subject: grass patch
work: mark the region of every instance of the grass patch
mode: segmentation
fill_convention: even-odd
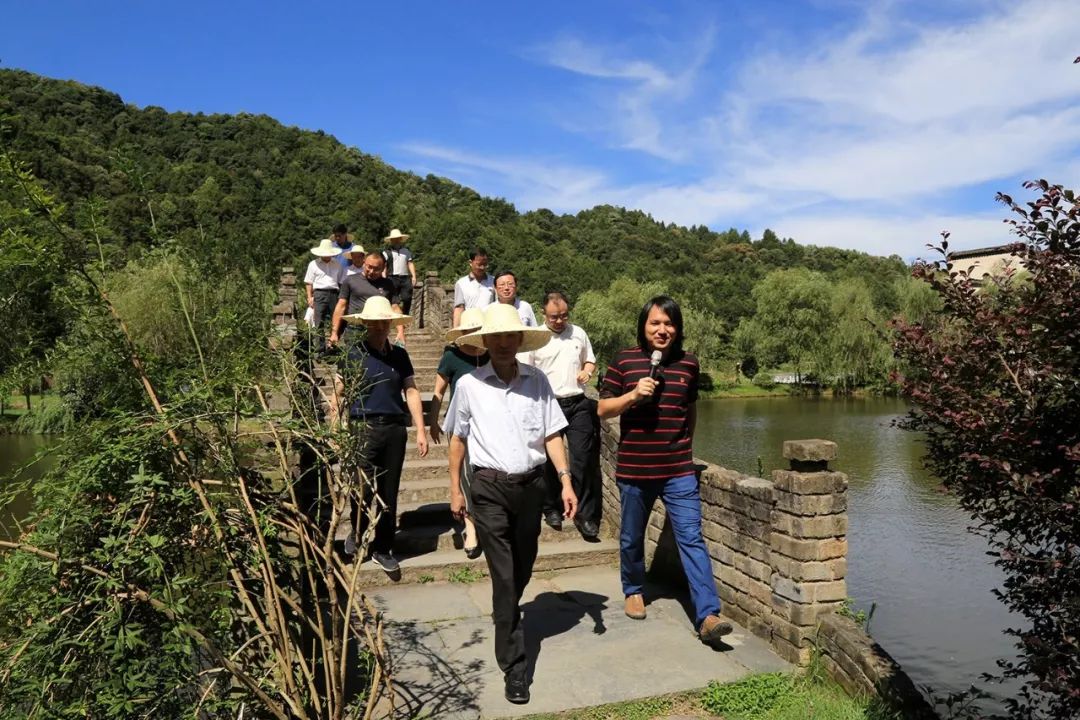
[[[484,571],[475,569],[469,566],[465,566],[455,570],[449,571],[447,578],[450,583],[470,584],[485,579],[486,575]]]
[[[731,720],[889,720],[902,720],[900,715],[878,702],[851,698],[838,686],[825,678],[822,672],[812,669],[808,674],[798,676],[784,673],[773,673],[753,675],[735,683],[712,683],[704,690],[636,700],[556,713],[527,716],[526,720],[652,720],[670,715]]]

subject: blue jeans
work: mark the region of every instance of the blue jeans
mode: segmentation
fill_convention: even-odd
[[[698,480],[694,473],[663,480],[651,480],[636,482],[617,481],[621,501],[620,559],[623,591],[625,596],[642,593],[645,576],[645,529],[652,507],[658,497],[663,501],[674,536],[683,568],[688,580],[691,600],[695,610],[695,628],[699,627],[706,617],[720,612],[720,605],[709,557],[702,533],[702,519]]]

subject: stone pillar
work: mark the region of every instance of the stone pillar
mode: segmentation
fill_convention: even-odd
[[[772,644],[779,654],[791,662],[806,665],[811,656],[811,641],[820,618],[835,611],[846,597],[847,511],[847,475],[828,470],[828,462],[836,458],[837,444],[824,440],[784,441],[782,454],[790,463],[790,470],[773,470],[774,504],[770,517],[770,552],[772,603]]]
[[[296,333],[296,304],[297,298],[296,277],[294,268],[287,266],[282,268],[277,300],[271,309],[272,323],[272,330],[269,341],[271,349],[278,349],[287,347],[291,344]]]

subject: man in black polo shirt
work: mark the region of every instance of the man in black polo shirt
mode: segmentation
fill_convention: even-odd
[[[375,296],[367,300],[362,312],[345,316],[347,321],[366,325],[366,338],[349,347],[341,372],[344,378],[351,379],[361,372],[355,395],[348,399],[350,420],[364,424],[361,470],[374,481],[376,494],[384,505],[370,547],[371,559],[388,573],[399,572],[399,565],[392,552],[397,512],[397,498],[407,439],[406,414],[410,415],[415,429],[419,457],[426,456],[428,447],[420,394],[416,386],[412,363],[405,349],[389,344],[390,325],[403,326],[412,319],[394,310],[386,298]],[[353,549],[356,537],[362,537],[367,524],[367,508],[363,513],[354,500],[352,507]],[[344,393],[345,385],[339,376],[337,387],[339,396]],[[348,542],[345,553],[350,554]]]
[[[345,314],[356,315],[362,312],[366,302],[369,298],[378,296],[388,299],[395,312],[401,313],[400,302],[395,292],[392,280],[382,277],[385,264],[385,260],[380,252],[373,251],[366,254],[363,261],[363,272],[348,276],[340,285],[339,296],[334,312],[329,342],[333,345],[339,341],[344,324]]]

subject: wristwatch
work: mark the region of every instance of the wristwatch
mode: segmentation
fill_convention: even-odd
[[[564,476],[571,476],[571,472],[567,469],[562,469],[557,472],[557,476],[560,478]]]

